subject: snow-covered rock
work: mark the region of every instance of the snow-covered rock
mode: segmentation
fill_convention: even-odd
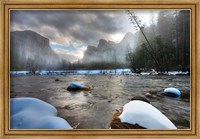
[[[135,101],[130,101],[130,102],[124,105],[122,114],[119,117],[122,123],[123,122],[128,123],[134,125],[136,124],[145,128],[150,129],[177,129],[173,123],[163,114],[156,108],[150,104],[143,101],[137,100],[133,100]]]
[[[81,89],[85,87],[85,86],[77,82],[72,82],[72,84],[71,82],[69,86],[72,88],[76,88]]]
[[[10,101],[10,125],[11,129],[72,129],[72,128],[67,121],[61,118],[56,116],[57,115],[57,111],[55,107],[43,101],[36,98],[24,97],[26,98],[12,98]]]
[[[83,90],[87,91],[91,90],[91,88],[83,85],[77,82],[74,82],[70,83],[67,89],[69,91]]]
[[[165,95],[174,96],[176,97],[181,95],[181,93],[177,88],[169,87],[171,88],[166,88],[164,91],[164,93]]]

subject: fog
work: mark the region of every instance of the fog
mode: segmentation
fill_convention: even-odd
[[[168,70],[182,68],[187,68],[189,65],[189,50],[190,40],[182,38],[190,38],[189,26],[190,22],[189,14],[186,9],[181,11],[175,10],[130,10],[135,15],[132,17],[123,10],[78,10],[74,11],[68,10],[11,10],[11,32],[19,31],[30,30],[47,39],[48,39],[48,49],[44,50],[43,54],[38,54],[43,51],[39,48],[30,49],[30,46],[35,46],[34,43],[41,42],[37,39],[31,42],[26,42],[27,48],[22,50],[17,50],[18,54],[12,54],[21,56],[17,59],[22,62],[24,58],[26,64],[28,60],[40,61],[40,67],[45,68],[46,65],[50,65],[62,69],[76,68],[86,68],[90,64],[93,65],[102,65],[101,68],[105,68],[105,65],[110,64],[109,68],[134,68],[134,70],[139,69],[150,69],[155,68],[159,70]],[[25,48],[22,43],[18,49]],[[170,62],[160,62],[166,60]],[[18,44],[16,41],[13,46]],[[41,43],[37,46],[43,46]],[[163,66],[164,65],[168,65],[168,67]],[[39,59],[35,59],[36,56]],[[85,67],[84,64],[88,64]],[[162,65],[162,67],[157,66]]]

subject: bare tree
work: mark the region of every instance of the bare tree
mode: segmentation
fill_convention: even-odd
[[[144,25],[141,25],[141,20],[138,20],[138,18],[135,14],[134,12],[129,12],[131,11],[127,10],[127,14],[129,15],[129,20],[132,22],[130,23],[137,26],[134,27],[138,27],[144,37],[144,38],[146,41],[149,47],[144,46],[146,51],[147,51],[154,61],[156,65],[156,66],[160,72],[162,70],[158,68],[160,67],[159,66],[160,64],[157,58],[157,53],[156,55],[155,51],[152,46],[150,42],[147,38],[143,30],[144,29]]]

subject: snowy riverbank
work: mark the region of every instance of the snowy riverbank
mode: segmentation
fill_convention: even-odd
[[[104,74],[113,74],[122,75],[120,74],[125,75],[159,75],[159,73],[154,71],[148,72],[142,72],[139,74],[132,73],[130,69],[113,69],[111,70],[59,70],[49,71],[45,70],[37,71],[34,73],[37,75],[83,75],[87,74],[90,75],[101,74],[99,75]],[[168,71],[170,72],[163,73],[163,75],[189,75],[189,72],[173,71]],[[29,75],[34,74],[30,71],[11,71],[10,74],[13,75]]]

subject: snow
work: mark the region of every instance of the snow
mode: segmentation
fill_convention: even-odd
[[[166,88],[164,91],[164,93],[169,93],[173,94],[177,96],[180,96],[181,94],[181,93],[177,88],[169,87],[171,88]]]
[[[133,100],[135,101],[130,101],[130,102],[124,105],[122,114],[119,117],[121,121],[121,122],[125,122],[131,124],[137,124],[145,128],[150,129],[177,129],[173,123],[163,114],[156,108],[150,104],[143,101],[137,100]]]
[[[189,72],[185,72],[177,71],[170,71],[169,70],[168,75],[185,75],[189,74]]]
[[[144,75],[150,75],[150,72],[142,72],[139,74]]]
[[[129,69],[112,69],[110,70],[61,70],[47,71],[43,70],[41,71],[36,71],[35,74],[40,75],[66,75],[73,74],[77,75],[92,74],[90,75],[99,74],[131,74],[131,70]],[[10,74],[13,75],[23,75],[32,74],[32,72],[28,71],[11,71]]]
[[[82,75],[85,74],[100,74],[102,72],[99,70],[77,70],[76,74]]]
[[[158,72],[153,71],[155,72],[150,71],[152,72],[142,72],[139,74],[144,75],[158,75]]]
[[[39,71],[36,71],[35,74],[40,75],[67,75],[71,74],[73,75],[77,75],[92,74],[90,75],[99,74],[119,74],[117,75],[121,74],[134,75],[131,71],[131,69],[111,69],[109,70],[61,70],[47,71],[43,70]],[[30,71],[11,71],[10,74],[13,75],[21,75],[34,74]],[[190,73],[188,72],[172,71],[167,72],[169,73],[164,73],[164,75],[187,75]],[[153,70],[149,72],[142,72],[139,74],[144,75],[158,75],[159,73],[154,70]]]
[[[69,84],[69,87],[76,89],[76,88],[79,89],[85,88],[85,86],[77,82],[73,82]]]
[[[31,74],[31,72],[29,71],[11,71],[10,74],[13,75],[22,75]]]
[[[61,118],[56,116],[57,115],[57,111],[55,107],[43,101],[36,98],[26,97],[22,98],[12,98],[10,101],[10,128],[13,129],[72,129],[68,122]]]
[[[188,72],[174,71],[171,71],[163,73],[163,75],[175,75],[173,76],[178,75],[187,75],[190,73]],[[144,75],[158,75],[159,73],[153,70],[149,72],[142,72],[139,74]]]

